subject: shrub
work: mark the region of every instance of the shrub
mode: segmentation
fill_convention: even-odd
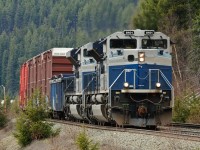
[[[33,124],[32,125],[30,128],[30,132],[32,133],[31,136],[32,139],[38,139],[47,138],[51,136],[57,135],[57,133],[52,130],[53,124],[45,122],[39,121],[38,121]]]
[[[30,126],[32,125],[28,122],[27,116],[23,114],[21,114],[20,118],[17,119],[16,126],[16,133],[15,131],[14,135],[17,139],[18,141],[21,146],[25,146],[31,143],[32,139],[31,138]]]
[[[199,109],[200,103],[200,97],[197,97],[193,94],[188,94],[191,96],[183,96],[176,99],[173,114],[173,121],[178,122],[182,122],[182,123],[186,122],[191,123],[200,123],[200,113]]]
[[[2,109],[0,109],[0,128],[4,127],[6,124],[8,120],[7,121],[7,117],[5,113],[4,113]]]
[[[96,150],[100,149],[98,148],[98,144],[96,142],[94,145],[91,139],[90,141],[86,134],[85,129],[84,130],[84,131],[79,134],[76,140],[76,143],[80,150]]]
[[[186,122],[187,117],[188,119],[189,113],[189,109],[187,103],[187,101],[183,99],[182,100],[178,99],[176,101],[175,99],[175,104],[173,114],[173,121],[178,122],[182,122],[182,123]]]
[[[45,121],[47,114],[45,109],[46,107],[45,103],[43,103],[42,99],[43,98],[38,96],[37,98],[33,98],[30,100],[29,101],[27,106],[25,109],[25,111],[21,112],[18,119],[17,120],[16,127],[16,131],[14,134],[18,141],[21,146],[25,146],[29,144],[34,140],[46,138],[57,135],[59,133],[59,129],[55,130],[53,130],[53,124]]]
[[[199,111],[200,107],[199,108],[200,104],[200,97],[196,98],[198,97],[193,96],[191,100],[190,101],[189,105],[190,111],[190,113],[186,121],[192,123],[196,123],[200,124],[200,109]]]

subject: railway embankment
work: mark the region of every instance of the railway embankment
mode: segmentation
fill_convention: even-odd
[[[156,149],[169,150],[178,149],[193,150],[200,149],[200,140],[191,140],[190,138],[182,139],[177,135],[177,137],[168,137],[157,134],[146,134],[150,131],[145,132],[141,131],[139,132],[135,130],[135,134],[133,129],[128,129],[123,132],[115,128],[115,130],[104,130],[96,128],[90,128],[83,124],[78,126],[60,123],[55,123],[55,128],[59,128],[62,130],[58,136],[43,140],[35,141],[31,144],[22,149],[27,150],[32,150],[30,149],[39,150],[59,150],[65,149],[70,150],[76,150],[78,149],[75,143],[77,137],[79,133],[85,130],[89,138],[95,142],[99,143],[100,150],[135,150],[140,149],[149,150]],[[14,127],[14,122],[10,122],[6,128],[0,130],[0,149],[19,150],[20,146],[18,145],[16,140],[13,135]],[[130,132],[128,131],[133,130]]]

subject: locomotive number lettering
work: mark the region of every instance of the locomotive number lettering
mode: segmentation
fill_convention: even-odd
[[[126,35],[134,35],[134,31],[130,30],[125,30],[124,33]]]

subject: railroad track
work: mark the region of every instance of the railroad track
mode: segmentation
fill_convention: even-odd
[[[200,141],[200,130],[198,129],[187,128],[179,127],[160,126],[159,129],[161,132],[168,132],[172,134],[184,137],[187,139],[188,138],[193,138],[197,140],[198,141]]]
[[[167,131],[173,132],[175,134],[179,134],[183,136],[187,136],[200,138],[200,124],[183,123],[182,123],[171,123],[170,126],[161,126],[160,129]]]
[[[177,127],[186,128],[199,129],[200,129],[200,124],[196,124],[186,123],[178,123],[174,122],[170,124],[170,126]]]
[[[136,134],[142,134],[156,136],[164,137],[169,138],[181,139],[185,140],[196,141],[200,142],[200,130],[192,130],[184,129],[176,127],[170,127],[172,126],[167,127],[159,126],[157,130],[150,130],[134,128],[124,128],[120,127],[104,126],[100,126],[91,124],[87,124],[78,122],[74,122],[63,120],[54,120],[50,119],[46,121],[50,122],[64,124],[75,126],[83,127],[91,129],[95,129],[111,131],[124,132],[126,132]]]

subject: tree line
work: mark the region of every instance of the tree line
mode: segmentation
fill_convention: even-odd
[[[34,0],[0,0],[0,85],[5,85],[11,95],[18,95],[20,65],[27,60],[43,51],[47,50],[54,47],[76,47],[86,43],[106,36],[115,31],[127,29],[131,22],[132,15],[134,12],[137,0],[102,0],[100,1],[92,0],[39,0],[41,1]]]
[[[168,35],[171,39],[172,43],[174,43],[173,48],[172,57],[173,55],[173,73],[175,90],[177,95],[181,95],[185,92],[189,90],[195,90],[200,88],[200,66],[199,68],[200,62],[200,35],[199,37],[200,31],[200,4],[198,0],[164,0],[140,0],[138,6],[137,13],[133,17],[132,26],[136,28],[147,29],[152,29],[163,32]]]

